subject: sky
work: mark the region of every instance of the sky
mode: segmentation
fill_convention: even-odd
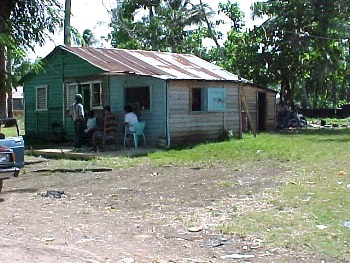
[[[96,36],[96,38],[107,35],[110,31],[108,27],[108,24],[110,20],[108,12],[111,8],[115,7],[116,0],[71,0],[72,15],[71,20],[71,26],[75,27],[81,34],[86,29],[90,29]],[[52,51],[56,45],[63,45],[63,31],[53,35],[51,40],[47,40],[45,45],[42,47],[37,46],[34,53],[29,54],[30,59],[34,60],[37,58],[44,57]],[[250,18],[250,6],[257,0],[236,0],[241,10],[245,12],[246,25],[249,26],[253,24],[252,20]],[[216,11],[219,3],[227,1],[203,0],[207,3]],[[64,0],[58,0],[64,7]],[[219,29],[224,31],[225,27]]]

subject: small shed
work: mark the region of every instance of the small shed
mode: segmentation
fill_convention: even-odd
[[[23,79],[25,99],[25,132],[27,138],[37,139],[50,138],[55,136],[54,128],[61,127],[66,137],[72,140],[74,135],[70,112],[76,93],[82,93],[85,111],[94,110],[98,116],[105,105],[110,105],[112,113],[117,114],[123,120],[123,107],[127,104],[131,104],[141,120],[146,122],[145,132],[149,146],[155,146],[162,141],[167,146],[181,145],[219,139],[225,132],[231,131],[238,136],[246,124],[242,111],[248,109],[251,119],[250,124],[254,130],[275,130],[276,105],[275,101],[276,93],[272,90],[258,87],[247,80],[240,79],[235,75],[215,65],[190,54],[179,54],[163,52],[104,48],[57,46],[52,52],[43,59],[43,70],[38,73],[30,73]],[[242,109],[242,98],[247,106]]]

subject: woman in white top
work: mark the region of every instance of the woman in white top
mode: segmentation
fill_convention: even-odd
[[[86,125],[85,134],[86,134],[88,138],[88,143],[90,147],[92,145],[92,141],[93,135],[95,132],[97,127],[96,118],[93,110],[90,110],[88,113],[88,117]]]
[[[124,108],[125,113],[126,111],[125,118],[125,125],[128,125],[129,127],[129,131],[131,132],[135,132],[135,127],[133,125],[137,123],[138,123],[138,119],[136,114],[133,111],[133,109],[131,105],[126,105]]]
[[[86,133],[87,133],[91,130],[96,128],[96,117],[94,116],[94,112],[93,110],[89,110],[87,117],[88,116],[85,132]]]

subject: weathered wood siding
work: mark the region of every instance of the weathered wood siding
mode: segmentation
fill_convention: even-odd
[[[272,131],[276,129],[276,93],[274,92],[268,91],[266,92],[267,106],[266,104],[267,108],[266,130],[268,131]]]
[[[239,131],[239,108],[238,85],[233,83],[202,81],[184,81],[169,81],[168,91],[169,123],[169,129],[171,140],[171,145],[181,144],[182,145],[192,143],[216,140],[222,136],[225,131],[231,130],[237,135]],[[226,110],[223,112],[192,112],[190,106],[191,92],[191,88],[204,88],[209,87],[226,88]]]
[[[243,108],[242,106],[242,111],[243,111],[247,112],[248,116],[250,130],[251,129],[256,131],[257,129],[257,88],[250,86],[246,85],[242,85],[241,90],[241,96],[245,98],[248,109]],[[242,104],[243,105],[243,101]]]
[[[165,97],[166,91],[166,81],[150,77],[130,75],[109,76],[110,96],[110,101],[111,111],[118,114],[123,124],[124,117],[124,113],[123,109],[125,105],[124,87],[150,86],[150,93],[151,103],[150,110],[145,110],[141,111],[140,121],[141,120],[146,122],[145,133],[147,144],[151,146],[156,146],[157,143],[160,136],[165,136],[166,132],[166,101]]]
[[[243,85],[241,91],[243,97],[244,95],[247,103],[248,110],[251,121],[250,125],[254,127],[250,127],[256,131],[257,131],[258,127],[258,92],[265,94],[266,98],[266,103],[265,107],[266,113],[265,120],[266,130],[270,130],[270,131],[275,129],[276,106],[275,97],[275,92],[265,89],[263,89],[247,85]],[[242,110],[246,110],[243,107]]]
[[[125,96],[124,92],[126,87],[150,86],[150,110],[142,110],[140,119],[146,121],[145,135],[149,146],[153,146],[157,144],[160,137],[169,136],[171,146],[219,139],[226,131],[232,131],[236,136],[240,133],[241,117],[241,110],[239,84],[227,81],[167,80],[163,80],[147,76],[137,76],[133,74],[104,75],[102,70],[92,65],[79,57],[64,50],[57,50],[45,58],[44,71],[26,78],[24,87],[25,97],[25,122],[26,136],[41,139],[50,138],[52,134],[52,123],[60,123],[70,139],[74,138],[73,124],[69,113],[66,109],[66,97],[64,85],[68,83],[79,83],[98,80],[102,80],[102,106],[110,105],[112,112],[119,115],[122,125],[124,117]],[[210,88],[225,89],[225,110],[213,112],[203,111],[199,112],[191,111],[191,88]],[[266,117],[266,130],[273,130],[275,126],[276,107],[275,102],[275,93],[269,90],[261,89],[247,85],[243,85],[244,92],[252,122],[256,128],[258,112],[257,100],[259,92],[266,94]],[[37,86],[47,86],[47,110],[41,111],[36,111],[36,90]],[[121,124],[121,139],[123,133]]]

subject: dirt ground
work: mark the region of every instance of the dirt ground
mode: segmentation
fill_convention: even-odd
[[[154,168],[145,164],[130,168],[103,172],[80,172],[58,173],[39,172],[43,169],[58,168],[59,161],[45,160],[43,162],[28,164],[18,178],[6,180],[0,198],[1,215],[0,220],[0,262],[75,262],[117,262],[128,263],[137,262],[156,263],[171,262],[175,263],[212,262],[321,262],[311,255],[302,255],[282,247],[268,248],[256,237],[242,237],[222,234],[216,226],[232,221],[231,213],[235,207],[241,209],[257,209],[259,197],[268,188],[274,187],[285,172],[276,168],[263,167],[259,169],[242,167],[236,169],[223,166],[205,167],[182,167],[166,166]],[[61,191],[65,193],[60,198],[45,195],[49,191]],[[31,157],[31,162],[35,161],[36,157]]]

